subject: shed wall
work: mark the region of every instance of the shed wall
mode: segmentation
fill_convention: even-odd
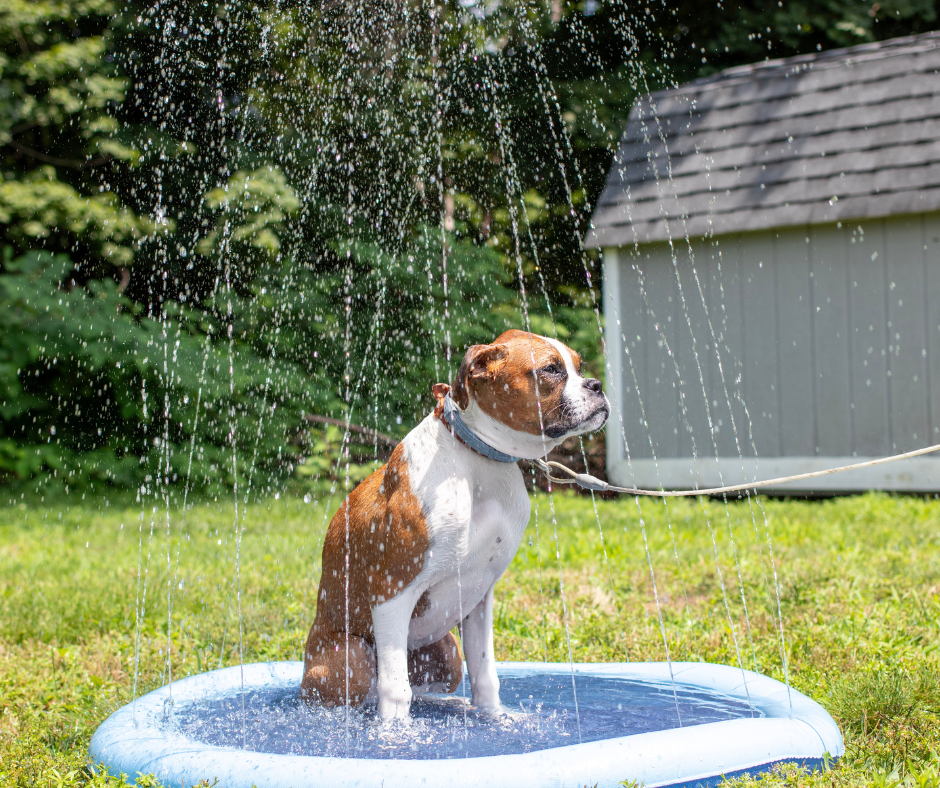
[[[809,471],[905,451],[940,442],[940,213],[752,233],[605,250],[607,336],[616,409],[608,434],[608,473],[620,483],[684,488]],[[940,459],[927,458],[816,480],[810,490],[893,489],[940,490]]]

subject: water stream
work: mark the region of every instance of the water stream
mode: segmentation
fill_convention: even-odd
[[[548,124],[554,148],[552,160],[571,215],[586,288],[603,343],[604,318],[608,329],[621,331],[625,356],[658,477],[659,464],[632,354],[616,315],[601,315],[595,261],[585,249],[576,196],[586,190],[555,88],[526,9],[514,9],[508,24],[518,29],[529,50],[528,60],[508,60],[492,32],[492,11],[473,2],[462,3],[463,48],[447,44],[456,33],[435,5],[403,5],[404,24],[390,6],[378,13],[364,2],[355,4],[342,49],[328,49],[314,34],[300,54],[318,63],[333,63],[332,77],[317,96],[293,96],[285,109],[300,118],[323,118],[322,124],[308,123],[309,137],[284,141],[282,164],[293,166],[312,150],[307,171],[300,180],[300,215],[305,222],[311,215],[337,164],[347,163],[346,192],[320,212],[337,211],[350,239],[337,243],[333,251],[346,265],[342,291],[342,313],[333,340],[344,348],[343,380],[340,381],[344,426],[330,474],[329,492],[319,496],[308,585],[315,586],[319,552],[339,491],[348,496],[355,483],[351,475],[352,426],[370,421],[377,436],[380,426],[380,392],[363,399],[384,371],[379,366],[388,341],[387,320],[395,306],[390,283],[406,269],[423,269],[428,285],[423,298],[443,306],[428,318],[435,381],[451,381],[464,348],[453,346],[451,307],[455,281],[472,277],[450,253],[454,241],[454,185],[449,181],[443,107],[457,101],[476,74],[481,81],[497,150],[504,202],[486,209],[506,210],[511,248],[502,252],[514,267],[518,312],[506,318],[507,324],[532,330],[534,308],[529,293],[538,291],[545,312],[538,315],[561,340],[541,256],[540,239],[529,218],[517,151],[524,130],[515,129],[503,110],[508,70],[527,66],[531,70],[540,122]],[[246,694],[178,712],[175,730],[214,744],[238,738],[243,748],[349,757],[415,757],[415,742],[440,744],[441,758],[508,751],[502,747],[539,749],[568,741],[589,741],[612,734],[638,730],[644,714],[652,726],[692,725],[707,719],[740,715],[742,709],[714,699],[694,699],[673,682],[646,695],[638,688],[609,687],[599,680],[576,677],[559,518],[551,485],[547,491],[567,660],[572,670],[554,699],[527,704],[525,679],[504,681],[504,697],[511,703],[515,694],[524,712],[521,716],[494,723],[468,712],[465,680],[458,692],[464,699],[415,703],[416,725],[396,742],[379,735],[371,712],[309,710],[282,694]],[[276,272],[262,291],[274,304],[260,335],[268,344],[267,375],[260,395],[261,412],[249,457],[235,409],[237,330],[233,306],[241,285],[229,259],[238,240],[235,221],[221,222],[207,307],[224,312],[225,337],[206,335],[188,449],[188,461],[178,511],[169,488],[173,480],[170,425],[187,402],[176,402],[180,322],[174,338],[166,308],[162,312],[162,453],[151,482],[140,490],[139,555],[135,598],[134,696],[139,684],[141,642],[158,508],[166,536],[165,674],[167,683],[174,681],[175,596],[181,587],[179,564],[185,558],[186,509],[193,483],[196,431],[210,403],[205,399],[212,341],[222,341],[228,360],[228,460],[234,509],[228,601],[218,655],[220,665],[231,656],[225,651],[231,620],[238,664],[245,665],[245,612],[243,607],[243,543],[248,508],[266,491],[256,481],[258,450],[267,414],[283,399],[275,361],[291,350],[282,350],[281,330],[297,319],[296,301],[305,297],[293,261],[301,261],[307,253],[302,241],[286,239],[273,264]],[[679,301],[703,398],[709,436],[721,476],[716,429],[689,303],[686,301],[687,277],[693,277],[713,347],[743,473],[745,460],[717,336],[684,221],[688,267],[669,240]],[[641,41],[655,40],[662,69],[672,45],[646,32],[624,3],[617,21],[633,82],[638,94],[654,87],[640,57]],[[354,271],[355,244],[369,239],[358,227],[366,219],[392,241],[379,257],[374,300],[362,299]],[[692,463],[698,462],[700,449],[688,414],[692,393],[646,291],[640,264],[634,267],[648,317],[657,329],[675,373],[682,425],[692,442]],[[223,95],[226,89],[222,63],[231,44],[223,33],[216,75],[218,120],[223,139],[246,140],[254,121],[250,111],[232,112]],[[380,116],[371,135],[341,145],[329,137],[335,123],[398,100],[400,117]],[[670,635],[642,506],[634,501],[665,658],[671,664]],[[734,607],[722,569],[722,557],[709,509],[701,502],[703,519],[711,535],[716,574],[738,666],[744,665]],[[758,666],[740,557],[727,500],[723,501],[745,632],[756,670]],[[160,58],[167,66],[161,91],[172,92],[177,53],[173,31],[181,26],[183,12],[165,11]],[[759,500],[776,604],[776,624],[785,679],[789,682],[780,593],[769,522]],[[415,139],[413,173],[395,172],[392,137],[406,127]],[[600,511],[595,500],[593,508],[605,570],[618,620],[622,617]],[[260,25],[261,56],[272,68],[282,42],[272,19]],[[534,505],[542,633],[546,659],[549,657],[537,503]],[[689,602],[670,507],[663,505],[682,595]],[[748,501],[766,593],[771,600],[758,519],[749,495]],[[380,75],[402,69],[413,93],[397,93],[393,81]],[[606,440],[622,440],[631,463],[624,422],[609,427]],[[378,163],[368,186],[360,179],[367,152]],[[653,105],[651,122],[668,154],[667,140]],[[434,216],[435,223],[413,231],[418,213]],[[600,703],[613,694],[621,705],[613,716]],[[220,182],[235,177],[235,163],[219,168]],[[145,413],[158,394],[144,389],[140,392]],[[591,57],[589,37],[582,28],[573,32],[583,37],[585,57]],[[667,154],[665,172],[655,174],[666,183],[673,177]],[[353,350],[364,343],[361,365],[353,365]],[[367,334],[361,331],[360,315],[372,314]],[[604,344],[604,362],[608,379],[614,373]],[[349,566],[350,530],[346,521],[346,569]],[[346,621],[349,617],[349,572],[346,575]],[[341,718],[342,743],[331,734]],[[264,89],[256,76],[247,93]],[[162,191],[156,201],[156,215],[162,215]],[[719,308],[724,316],[723,288],[719,288]],[[170,255],[168,239],[162,249],[164,260]],[[381,35],[390,32],[384,46],[379,46]],[[470,45],[482,36],[485,46]]]

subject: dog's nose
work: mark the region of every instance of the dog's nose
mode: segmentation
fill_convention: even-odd
[[[600,380],[596,379],[584,379],[584,386],[591,391],[598,394],[602,392],[602,385]]]

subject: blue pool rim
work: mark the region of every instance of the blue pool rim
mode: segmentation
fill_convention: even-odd
[[[381,784],[385,788],[437,787],[488,788],[574,788],[586,785],[610,788],[632,781],[647,788],[714,786],[725,777],[760,773],[779,763],[797,763],[814,769],[844,753],[842,735],[831,716],[815,701],[769,677],[730,666],[705,663],[671,663],[677,686],[707,690],[750,703],[764,715],[633,735],[518,754],[440,760],[358,759],[272,754],[201,744],[178,736],[169,738],[155,726],[169,705],[170,688],[165,686],[116,711],[96,730],[89,747],[90,761],[114,775],[154,774],[164,785],[190,787],[204,778],[229,788],[359,788]],[[243,676],[246,691],[300,686],[303,662],[266,662],[217,670],[172,682],[173,706],[227,694],[240,690]],[[667,663],[575,663],[574,674],[661,684],[671,681]],[[569,675],[572,667],[565,663],[503,663],[498,663],[499,676]]]

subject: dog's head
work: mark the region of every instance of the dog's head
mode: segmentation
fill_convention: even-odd
[[[453,399],[463,412],[463,419],[478,436],[491,446],[514,456],[533,459],[544,455],[567,437],[595,431],[603,426],[611,411],[599,380],[582,377],[580,355],[559,341],[518,330],[504,332],[490,345],[476,345],[469,348],[458,372],[452,391]]]

